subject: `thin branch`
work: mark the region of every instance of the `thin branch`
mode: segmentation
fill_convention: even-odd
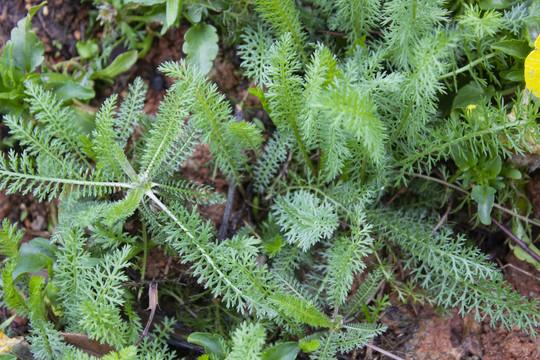
[[[151,311],[145,327],[143,331],[138,340],[137,344],[141,342],[141,340],[149,334],[150,327],[153,321],[158,304],[158,282],[152,281],[149,286],[149,294],[148,292],[149,303],[148,310]]]
[[[148,246],[149,248],[148,239],[148,235],[146,229],[146,223],[142,221],[142,228],[143,250],[143,255],[141,273],[140,279],[143,281],[145,280],[148,256]],[[138,294],[137,299],[140,300],[142,293],[142,287],[141,287]]]
[[[451,201],[450,201],[445,212],[441,218],[432,231],[432,234],[434,234],[447,222],[448,216],[450,212],[452,205]]]
[[[385,350],[375,345],[371,344],[367,343],[369,344],[366,344],[366,347],[368,347],[382,354],[395,360],[404,360],[404,359]]]
[[[540,281],[540,277],[536,276],[529,272],[524,270],[517,266],[511,263],[508,263],[504,265],[500,268],[504,269],[508,267],[509,267],[523,274],[536,280],[536,281]]]
[[[426,180],[435,182],[448,187],[464,194],[469,195],[471,194],[469,192],[453,184],[449,183],[444,180],[426,175],[415,173],[408,173],[408,175]],[[540,227],[540,221],[535,220],[519,214],[511,210],[504,207],[497,203],[494,203],[493,206],[499,210],[517,218],[521,220],[534,225]]]
[[[230,179],[229,184],[226,203],[223,215],[222,220],[218,233],[218,240],[224,240],[227,236],[230,220],[236,192],[236,187],[234,179]]]
[[[492,217],[492,221],[511,239],[530,256],[534,259],[540,263],[540,255],[539,255],[528,247],[528,246],[524,241],[519,238],[509,229],[504,225],[500,223],[493,218]]]

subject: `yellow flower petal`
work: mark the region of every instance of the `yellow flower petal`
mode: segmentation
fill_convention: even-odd
[[[529,54],[525,60],[524,69],[524,73],[526,86],[536,97],[540,97],[540,36],[535,40],[535,45],[536,49]]]
[[[470,104],[466,107],[466,111],[467,115],[470,115],[477,107],[477,105],[475,104]]]
[[[1,331],[0,332],[0,354],[6,354],[10,352],[14,346],[22,342],[22,338],[21,337],[17,338],[10,338],[7,336]]]

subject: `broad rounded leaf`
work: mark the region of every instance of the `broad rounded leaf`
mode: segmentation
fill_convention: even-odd
[[[505,177],[514,180],[518,180],[522,179],[522,174],[518,169],[512,168],[506,168],[505,170],[504,168],[503,174]]]
[[[28,73],[33,71],[40,65],[41,65],[44,59],[44,47],[42,43],[36,35],[31,29],[31,16],[27,16],[19,21],[16,26],[11,32],[12,55],[15,66]]]
[[[507,70],[501,71],[500,73],[500,77],[505,80],[515,82],[524,82],[525,78],[524,77],[524,70],[523,66],[515,66]]]
[[[200,22],[204,13],[206,14],[207,10],[205,7],[200,4],[194,3],[196,4],[189,4],[186,8],[185,16],[187,20],[193,24],[196,24]]]
[[[76,43],[76,47],[77,51],[81,57],[81,58],[85,59],[89,59],[98,54],[99,50],[99,46],[97,44],[94,40],[90,40],[86,41],[79,41]]]
[[[110,65],[103,69],[92,74],[92,79],[105,79],[109,80],[126,71],[130,69],[134,65],[138,57],[138,53],[135,49],[124,53],[116,57]]]
[[[320,340],[315,338],[312,338],[308,339],[301,339],[299,342],[299,346],[302,351],[308,353],[316,351],[320,346]]]
[[[59,96],[63,100],[79,99],[82,100],[89,100],[95,97],[95,93],[91,85],[84,86],[76,82],[71,76],[59,73],[46,73],[41,76],[41,79],[45,85],[54,89],[55,94]]]
[[[459,90],[454,98],[452,106],[453,109],[466,109],[469,105],[480,104],[484,96],[484,89],[474,81],[471,82],[459,89]]]
[[[34,273],[51,266],[55,258],[56,247],[50,243],[47,239],[39,238],[35,238],[29,242],[21,245],[17,259],[15,268],[13,272],[13,279],[16,279],[20,275],[26,273]]]
[[[29,254],[27,255],[22,255],[17,258],[16,265],[13,271],[13,279],[15,279],[22,274],[29,273],[35,273],[50,266],[52,266],[53,260],[49,257],[43,254]]]
[[[531,241],[523,225],[518,221],[513,222],[512,230],[516,236],[524,241],[530,250],[540,256],[540,251]],[[534,259],[531,255],[524,251],[521,247],[510,242],[509,244],[514,254],[518,259],[526,262],[534,266],[538,270],[540,270],[540,262]]]
[[[124,1],[126,4],[131,3],[146,6],[151,6],[161,4],[162,4],[167,0],[126,0]]]
[[[491,212],[493,207],[496,190],[489,186],[477,185],[473,187],[471,194],[473,200],[477,203],[478,207],[477,211],[481,223],[485,225],[491,224]]]
[[[262,355],[262,360],[295,360],[300,350],[298,343],[294,342],[286,342],[284,343],[280,343],[273,346],[265,350]]]
[[[166,5],[166,28],[168,28],[172,26],[175,22],[179,16],[180,11],[182,4],[182,0],[167,0]]]
[[[190,334],[187,340],[191,343],[202,346],[206,353],[216,356],[218,358],[225,358],[225,350],[223,346],[224,341],[222,337],[218,335],[210,333],[199,332],[195,332]]]
[[[499,41],[491,45],[494,50],[497,50],[514,57],[522,59],[525,58],[530,51],[530,48],[527,42],[523,40],[517,40],[514,39],[510,40],[505,40]]]
[[[502,167],[502,162],[501,157],[497,156],[492,159],[486,161],[482,164],[481,175],[482,179],[489,180],[497,179],[495,178],[500,174]]]
[[[184,40],[183,49],[184,52],[187,56],[187,63],[198,67],[202,73],[207,74],[210,70],[212,68],[213,62],[218,52],[218,36],[216,30],[212,25],[204,24],[197,24],[190,27],[190,29],[186,32]]]
[[[21,245],[19,252],[20,255],[39,254],[43,254],[54,259],[57,249],[49,240],[42,238],[35,238],[28,242]]]
[[[55,89],[55,94],[57,94],[61,99],[66,100],[76,99],[83,100],[89,100],[95,98],[95,93],[93,89],[88,87],[83,86],[74,82],[68,82]]]

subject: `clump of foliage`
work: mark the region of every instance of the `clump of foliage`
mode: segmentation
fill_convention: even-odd
[[[44,3],[29,9],[28,16],[18,21],[17,26],[12,30],[10,39],[0,51],[0,113],[21,112],[24,108],[24,82],[40,82],[65,100],[77,99],[86,100],[94,97],[93,89],[89,88],[67,75],[49,70],[38,72],[44,66],[44,45],[32,29],[32,20],[35,15],[44,5]]]
[[[96,81],[104,81],[110,83],[121,74],[127,72],[137,61],[148,53],[156,36],[163,35],[171,28],[179,26],[181,19],[186,19],[193,24],[185,34],[183,50],[186,54],[189,62],[200,67],[203,72],[209,71],[218,51],[218,37],[215,26],[203,22],[209,11],[224,12],[229,11],[228,6],[195,1],[188,4],[181,1],[107,1],[97,0],[92,3],[93,7],[84,38],[76,43],[77,56],[52,64],[45,59],[44,45],[32,28],[32,18],[48,4],[44,2],[30,8],[27,16],[19,21],[16,27],[12,30],[10,39],[0,51],[0,110],[2,114],[26,111],[24,88],[25,82],[38,83],[51,90],[63,101],[89,101],[95,97],[94,87]],[[155,28],[156,24],[161,24],[161,31],[157,32]],[[79,106],[78,111],[85,110],[84,106]],[[95,38],[96,31],[100,32],[99,38]]]
[[[187,62],[199,66],[204,73],[209,72],[218,53],[218,28],[222,40],[233,45],[239,37],[244,26],[252,21],[249,13],[250,1],[246,0],[238,1],[227,0],[223,1],[191,0],[132,0],[128,1],[114,0],[94,0],[93,4],[96,9],[96,16],[94,21],[101,25],[103,33],[102,38],[101,51],[98,55],[99,46],[96,40],[90,39],[78,43],[78,48],[89,55],[90,61],[99,67],[102,61],[107,61],[115,48],[123,45],[129,49],[121,60],[128,63],[130,59],[143,58],[149,51],[155,38],[164,35],[169,29],[190,24],[184,35],[182,50],[186,55]],[[107,73],[100,70],[97,75],[103,75]]]
[[[21,145],[21,152],[12,151],[0,161],[0,187],[11,193],[32,194],[41,200],[61,199],[58,224],[50,242],[40,238],[21,244],[22,234],[5,221],[0,236],[0,253],[5,256],[2,278],[5,305],[31,321],[31,349],[37,359],[89,359],[88,355],[68,343],[65,334],[78,333],[111,348],[110,358],[173,359],[165,341],[173,326],[166,320],[147,337],[135,309],[137,302],[126,286],[140,257],[145,263],[149,245],[162,247],[189,267],[189,274],[227,309],[228,320],[206,311],[212,325],[195,326],[187,341],[202,347],[206,359],[294,359],[301,351],[313,359],[327,360],[363,347],[386,330],[377,319],[390,301],[380,292],[385,285],[403,301],[422,301],[474,315],[476,319],[534,334],[540,324],[539,303],[518,294],[506,283],[499,268],[463,234],[456,233],[445,220],[451,211],[477,206],[473,226],[494,226],[506,221],[532,248],[530,206],[520,194],[528,171],[514,159],[538,151],[538,102],[523,86],[523,63],[539,30],[540,7],[532,1],[509,7],[487,1],[480,3],[405,0],[313,1],[309,6],[295,1],[254,0],[248,4],[260,18],[259,25],[245,30],[239,50],[244,71],[254,84],[249,92],[258,97],[270,121],[264,131],[253,123],[236,118],[228,101],[205,76],[209,68],[189,60],[164,63],[159,69],[174,80],[155,116],[144,115],[145,84],[137,78],[119,107],[116,94],[105,100],[95,118],[95,126],[90,134],[73,125],[74,112],[43,86],[28,81],[24,86],[24,97],[33,121],[13,113],[4,119],[12,135]],[[217,240],[214,227],[200,216],[196,206],[224,201],[213,189],[183,179],[176,173],[199,142],[209,145],[215,165],[243,195],[253,189],[254,221],[230,238]],[[406,283],[393,271],[401,263],[409,276]],[[140,223],[136,231],[127,231],[128,220]]]

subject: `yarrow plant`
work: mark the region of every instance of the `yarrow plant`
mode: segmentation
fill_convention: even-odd
[[[255,0],[247,5],[256,11],[257,25],[244,31],[238,51],[244,73],[252,82],[249,92],[258,98],[265,113],[261,122],[243,120],[200,67],[190,61],[166,62],[158,70],[173,80],[155,116],[143,113],[147,85],[137,77],[121,102],[116,94],[102,102],[91,131],[75,125],[76,114],[51,92],[31,81],[23,89],[30,114],[8,114],[3,120],[21,151],[11,150],[0,162],[0,187],[10,193],[33,194],[38,200],[60,200],[58,221],[50,240],[38,238],[23,244],[23,234],[5,220],[0,235],[0,253],[5,257],[2,274],[3,302],[9,309],[30,320],[29,344],[36,359],[92,359],[92,355],[72,343],[73,333],[102,348],[110,359],[172,359],[180,356],[167,345],[175,320],[154,320],[159,294],[156,278],[149,285],[151,315],[146,330],[137,312],[139,303],[128,284],[145,285],[145,270],[149,247],[159,247],[185,265],[181,268],[201,285],[200,293],[176,283],[162,292],[173,299],[216,298],[189,321],[191,333],[181,349],[194,349],[204,359],[293,359],[303,354],[317,360],[333,359],[371,344],[387,330],[378,318],[391,301],[385,293],[392,292],[402,301],[419,301],[473,315],[479,321],[535,334],[540,324],[539,303],[512,290],[497,265],[464,235],[452,229],[452,212],[475,208],[472,225],[501,229],[534,262],[531,226],[539,225],[519,194],[528,170],[515,159],[538,151],[538,102],[535,96],[536,49],[528,56],[540,9],[533,1],[502,9],[475,3],[407,0],[317,1],[309,2]],[[251,210],[246,223],[230,237],[217,236],[213,225],[200,215],[198,206],[226,201],[216,190],[180,177],[179,170],[200,142],[208,145],[216,168]],[[191,312],[190,303],[182,302],[182,312]],[[398,265],[405,271],[406,280],[395,271]],[[134,271],[142,260],[141,275]],[[530,91],[523,88],[523,73]],[[234,205],[229,195],[225,208]],[[148,333],[151,322],[160,322]],[[188,324],[187,316],[177,321]]]

